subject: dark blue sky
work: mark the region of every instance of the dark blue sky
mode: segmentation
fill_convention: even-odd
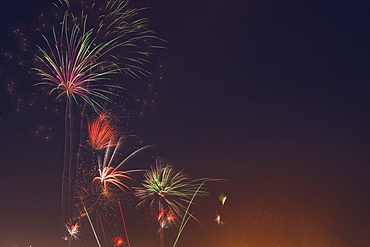
[[[163,80],[159,84],[157,101],[135,131],[141,135],[145,142],[158,145],[166,157],[173,160],[196,177],[228,178],[223,190],[229,195],[229,208],[225,215],[228,221],[223,231],[210,227],[210,232],[224,235],[219,239],[204,237],[190,246],[239,246],[247,244],[258,247],[258,237],[254,234],[286,223],[287,229],[278,229],[274,239],[284,246],[306,246],[294,238],[298,235],[294,230],[296,221],[290,220],[298,215],[314,218],[325,234],[321,239],[326,246],[351,246],[366,247],[370,240],[367,233],[370,228],[370,181],[368,177],[370,173],[370,102],[369,98],[370,88],[370,28],[369,5],[361,1],[263,1],[231,1],[213,0],[203,1],[157,0],[144,2],[143,6],[150,6],[148,13],[158,34],[169,42],[168,51],[161,55],[165,72]],[[3,197],[0,201],[0,217],[8,220],[0,222],[0,243],[13,244],[18,235],[24,245],[49,246],[58,237],[59,217],[52,217],[59,212],[59,177],[61,169],[62,145],[58,133],[51,145],[31,139],[30,131],[38,125],[38,114],[31,112],[15,114],[12,99],[1,96],[1,116],[0,146],[3,154],[0,163],[2,167],[0,190]],[[13,21],[28,22],[31,15],[37,13],[40,2],[20,4],[15,1],[10,3],[1,18],[1,42],[7,36],[5,26]],[[9,74],[2,70],[2,78],[9,78]],[[3,85],[0,94],[6,95]]]

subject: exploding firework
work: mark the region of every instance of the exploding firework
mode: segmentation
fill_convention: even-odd
[[[124,141],[126,137],[123,136],[112,146],[113,139],[109,141],[101,158],[97,160],[97,163],[90,164],[85,170],[90,169],[94,174],[87,172],[84,174],[85,178],[82,182],[82,179],[76,189],[76,207],[78,211],[75,217],[81,219],[90,215],[91,219],[90,226],[95,230],[97,235],[107,236],[108,232],[106,232],[107,226],[112,230],[112,224],[116,224],[118,219],[121,218],[125,237],[125,244],[130,245],[122,204],[121,202],[125,202],[124,196],[130,191],[130,184],[133,180],[129,173],[145,170],[131,170],[123,171],[128,162],[136,156],[142,155],[142,151],[150,147],[150,146],[143,147],[127,155],[124,154],[128,152],[124,148]],[[98,175],[96,175],[96,170],[98,170]],[[118,217],[109,217],[115,215]]]
[[[116,144],[117,145],[111,145],[112,140],[108,142],[107,146],[103,160],[98,159],[98,168],[99,176],[94,177],[93,181],[100,181],[102,185],[103,191],[104,193],[108,193],[108,184],[112,184],[119,188],[120,190],[124,191],[131,188],[125,184],[120,180],[125,179],[131,179],[128,174],[133,172],[142,171],[144,170],[135,170],[123,171],[121,170],[128,161],[132,158],[140,154],[144,150],[152,146],[146,146],[139,149],[130,154],[117,165],[114,165],[115,156],[120,154],[119,150],[123,147],[123,141],[126,137],[122,136]]]
[[[219,225],[223,225],[224,223],[225,222],[221,220],[221,215],[217,213],[215,218],[215,222]]]
[[[170,223],[175,223],[176,219],[179,222],[185,215],[188,211],[188,207],[193,203],[194,195],[207,195],[207,192],[200,190],[199,183],[205,179],[200,179],[192,180],[182,171],[176,172],[171,164],[169,164],[160,158],[156,158],[156,165],[151,167],[151,170],[145,173],[143,182],[141,183],[142,187],[135,188],[136,192],[135,193],[139,200],[138,208],[146,203],[153,207],[154,206],[158,213],[158,221],[159,227],[158,231],[160,236],[160,247],[164,246],[164,228]],[[190,213],[189,215],[194,218]]]
[[[95,109],[103,107],[96,99],[110,101],[110,96],[114,94],[111,90],[120,86],[105,83],[111,75],[123,72],[135,78],[149,74],[143,67],[151,53],[140,49],[140,42],[149,39],[158,39],[147,26],[148,19],[137,17],[142,9],[128,9],[128,1],[121,0],[117,1],[109,1],[95,11],[100,14],[89,16],[84,10],[79,18],[72,12],[69,3],[65,1],[67,8],[61,26],[61,31],[58,36],[53,29],[53,40],[50,41],[44,36],[48,49],[39,48],[40,53],[37,57],[41,65],[35,69],[42,80],[37,85],[45,84],[52,86],[50,93],[58,91],[57,98],[63,95],[77,102],[77,98],[81,98]],[[87,8],[92,12],[96,8],[95,4]],[[92,26],[87,25],[92,22],[96,24]],[[153,48],[158,46],[149,46]]]
[[[176,218],[173,213],[169,210],[165,210],[163,209],[157,216],[157,220],[160,227],[160,229],[166,228],[175,223]]]
[[[100,181],[102,185],[104,194],[107,195],[109,194],[108,189],[108,184],[112,184],[116,186],[123,191],[125,191],[125,188],[129,190],[129,186],[122,182],[122,179],[130,179],[132,178],[127,175],[128,173],[124,171],[115,171],[113,167],[103,167],[102,170],[98,168],[99,175],[93,179],[93,183],[95,181]]]
[[[220,201],[222,206],[224,206],[225,202],[226,202],[227,196],[225,194],[221,193],[218,197]]]
[[[70,239],[76,240],[80,239],[78,237],[79,234],[80,236],[80,230],[79,232],[80,225],[78,223],[74,224],[73,225],[72,221],[70,221],[65,224],[65,228],[66,227],[68,234],[69,232]]]
[[[162,158],[157,158],[156,165],[151,167],[151,170],[145,173],[143,182],[141,183],[142,187],[136,187],[136,195],[140,201],[138,205],[139,206],[149,203],[151,205],[157,205],[160,213],[164,209],[171,211],[176,217],[181,217],[191,199],[198,187],[199,183],[202,179],[191,180],[183,171],[175,172],[173,165],[166,163]],[[205,195],[208,193],[203,190],[200,190],[197,195]]]
[[[99,82],[107,80],[107,74],[118,73],[119,69],[112,69],[109,71],[102,71],[101,67],[107,67],[108,62],[104,60],[100,61],[105,53],[109,51],[106,44],[95,44],[92,35],[92,30],[86,31],[84,27],[74,24],[71,29],[68,26],[67,13],[63,20],[59,37],[53,32],[54,37],[53,44],[44,36],[46,42],[48,47],[48,51],[39,47],[41,55],[36,56],[45,68],[35,68],[37,74],[41,77],[41,81],[35,85],[40,85],[44,84],[52,86],[50,93],[55,91],[59,91],[57,98],[65,94],[69,100],[73,99],[76,103],[78,96],[95,109],[102,106],[93,97],[102,99],[106,101],[110,100],[107,95],[112,95],[112,92],[101,87],[111,88],[112,87],[118,87],[114,85],[107,85]]]
[[[126,0],[111,1],[96,1],[76,14],[68,0],[61,0],[59,9],[64,13],[60,26],[53,28],[51,38],[43,36],[46,44],[44,48],[38,45],[37,65],[34,69],[40,79],[36,85],[42,85],[50,87],[49,94],[56,94],[57,99],[66,98],[64,165],[62,183],[62,219],[69,219],[72,215],[75,194],[76,170],[79,152],[78,140],[74,140],[83,136],[82,125],[78,128],[77,122],[85,117],[85,106],[89,105],[95,112],[106,107],[106,102],[112,102],[111,97],[117,96],[117,90],[122,89],[119,85],[107,82],[120,74],[124,74],[137,78],[150,74],[143,67],[148,62],[148,58],[151,54],[145,42],[149,39],[158,39],[155,35],[147,26],[148,19],[137,17],[142,9],[130,9]],[[111,140],[119,134],[105,126],[108,132],[94,132],[94,125],[90,129],[92,149],[100,150],[105,147],[117,145]],[[105,193],[107,189],[107,184],[111,183],[123,189],[123,183],[119,180],[126,176],[124,172],[114,170],[118,168],[99,167],[99,176],[94,181],[101,180]],[[82,112],[73,105],[83,102]]]
[[[116,236],[118,237],[114,237],[111,241],[112,242],[114,247],[118,247],[124,245],[125,243],[122,237],[120,236]]]
[[[119,134],[119,133],[115,127],[111,124],[112,120],[108,117],[107,113],[103,112],[104,113],[100,113],[98,117],[94,120],[90,121],[88,121],[88,131],[89,141],[90,147],[94,150],[101,150],[110,146],[115,146],[118,144],[114,140],[118,138]]]

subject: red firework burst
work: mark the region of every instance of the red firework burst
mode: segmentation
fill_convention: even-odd
[[[114,237],[111,241],[112,242],[114,247],[118,247],[124,245],[125,243],[122,237],[120,236],[116,236],[118,237]]]

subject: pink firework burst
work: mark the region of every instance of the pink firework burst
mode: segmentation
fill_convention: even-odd
[[[63,20],[61,28],[61,33],[58,38],[54,30],[54,45],[44,37],[48,46],[48,51],[39,47],[41,55],[37,57],[44,68],[35,68],[38,74],[41,78],[41,82],[35,85],[45,84],[53,86],[50,92],[59,91],[57,98],[65,94],[68,99],[73,98],[77,103],[77,97],[81,98],[95,109],[100,105],[94,98],[99,98],[110,102],[108,95],[114,94],[108,89],[117,86],[100,83],[100,81],[107,79],[107,75],[118,73],[119,69],[115,68],[108,61],[101,59],[110,49],[109,44],[94,44],[94,39],[92,36],[92,31],[86,31],[85,27],[75,23],[71,28],[67,26],[67,13]],[[105,71],[100,68],[110,68],[110,71]],[[101,88],[105,86],[108,90]]]

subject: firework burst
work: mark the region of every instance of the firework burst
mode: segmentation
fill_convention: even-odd
[[[113,167],[103,167],[103,169],[98,169],[99,175],[93,179],[93,183],[95,181],[100,181],[102,185],[103,189],[103,193],[107,195],[109,194],[108,189],[108,184],[112,184],[116,186],[123,191],[125,191],[125,188],[128,189],[130,188],[126,184],[121,181],[123,179],[131,179],[131,177],[129,177],[127,172],[123,171],[115,171]]]
[[[79,143],[76,139],[82,136],[82,127],[78,128],[76,123],[80,120],[84,121],[86,104],[96,111],[107,106],[102,103],[112,102],[111,96],[118,96],[116,91],[122,88],[118,83],[107,83],[113,80],[117,81],[115,75],[124,74],[137,78],[149,74],[143,67],[148,62],[148,58],[151,54],[147,49],[157,47],[145,45],[147,39],[157,39],[154,33],[147,26],[147,19],[138,17],[139,12],[144,9],[129,8],[127,0],[110,1],[92,1],[90,6],[84,6],[76,15],[70,1],[66,0],[60,0],[59,10],[64,14],[60,26],[53,28],[51,38],[44,36],[46,47],[38,46],[37,64],[34,69],[39,78],[39,82],[34,85],[42,85],[50,87],[49,94],[56,94],[57,99],[66,98],[65,123],[65,135],[64,162],[62,184],[62,214],[66,214],[63,219],[71,218],[74,202],[77,164],[79,152]],[[124,172],[114,170],[118,168],[99,167],[99,177],[95,181],[101,180],[105,192],[107,189],[107,184],[111,183],[123,189],[123,185],[118,181],[125,176]],[[116,145],[112,138],[119,135],[114,130],[110,130],[106,133],[100,132],[103,136],[97,136],[99,133],[89,133],[96,136],[90,140],[96,150]],[[78,104],[83,101],[82,115],[74,105]],[[109,133],[111,141],[107,141]]]
[[[186,207],[194,193],[197,189],[200,181],[204,181],[201,179],[191,180],[183,171],[175,172],[173,165],[166,163],[162,158],[157,158],[156,165],[151,167],[151,170],[145,173],[143,182],[141,183],[142,187],[136,187],[136,195],[140,201],[138,206],[148,203],[151,205],[157,205],[161,212],[164,209],[171,211],[176,217],[181,218]],[[197,195],[207,195],[207,192],[200,190]]]
[[[121,236],[117,236],[115,237],[110,241],[112,242],[114,247],[118,247],[124,245],[125,243],[122,237]]]
[[[171,164],[169,164],[160,158],[156,158],[156,165],[151,167],[151,169],[145,173],[143,182],[141,184],[142,187],[135,188],[136,192],[135,193],[139,200],[138,207],[148,204],[158,210],[157,219],[159,227],[158,231],[160,239],[160,246],[164,247],[164,228],[168,225],[180,222],[183,217],[185,217],[188,211],[188,207],[193,204],[194,195],[208,195],[205,191],[200,189],[199,185],[204,179],[191,180],[183,171],[176,172]],[[187,215],[194,218],[191,214]]]
[[[79,234],[80,236],[80,230],[79,232],[80,225],[78,223],[74,224],[73,225],[72,221],[70,221],[66,223],[65,226],[70,237],[70,239],[76,240],[80,239],[78,237]]]
[[[103,191],[104,193],[108,193],[108,184],[112,184],[119,188],[120,190],[125,191],[130,188],[120,180],[125,179],[131,179],[129,173],[140,171],[144,170],[134,170],[124,171],[120,170],[129,160],[151,146],[146,146],[139,149],[130,154],[117,165],[113,164],[116,155],[120,154],[119,149],[121,149],[123,145],[123,141],[126,137],[122,136],[116,144],[115,146],[111,144],[112,140],[108,142],[103,161],[100,158],[98,161],[98,168],[99,176],[95,177],[92,181],[100,181],[102,185]]]
[[[214,219],[217,224],[220,225],[224,225],[225,222],[221,220],[221,215],[218,213],[217,212],[215,219]]]
[[[92,35],[92,30],[86,31],[84,27],[74,24],[71,29],[68,26],[66,14],[63,20],[61,28],[61,33],[58,37],[54,29],[53,33],[54,39],[53,41],[54,45],[44,36],[46,42],[48,47],[48,51],[39,47],[41,55],[36,56],[45,68],[35,68],[37,74],[41,77],[41,81],[35,85],[49,85],[53,87],[50,92],[59,91],[57,98],[65,94],[68,99],[72,99],[77,102],[77,97],[81,98],[87,103],[95,109],[98,107],[102,108],[100,104],[93,97],[102,99],[106,101],[111,101],[107,95],[115,94],[110,91],[100,87],[112,88],[118,86],[112,85],[107,85],[99,82],[108,80],[107,75],[120,72],[118,68],[112,68],[108,71],[102,71],[102,67],[110,67],[109,62],[101,59],[109,50],[106,44],[95,44]]]
[[[88,129],[89,143],[92,149],[95,150],[101,150],[108,147],[117,145],[116,139],[117,139],[119,135],[119,131],[111,124],[112,120],[108,117],[107,113],[103,112],[104,113],[100,113],[98,117],[94,120],[90,121],[88,121]]]
[[[226,202],[227,196],[225,194],[221,193],[218,197],[220,201],[222,206],[224,206],[225,202]]]

